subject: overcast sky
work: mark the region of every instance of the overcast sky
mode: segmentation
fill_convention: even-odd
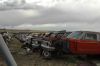
[[[42,30],[84,30],[95,31],[99,31],[100,33],[100,21],[99,23],[100,19],[100,0],[0,0],[0,28],[18,29],[25,29]]]

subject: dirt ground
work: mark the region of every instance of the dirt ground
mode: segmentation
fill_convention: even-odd
[[[96,58],[88,58],[88,59],[84,61],[83,59],[76,58],[76,56],[72,56],[70,55],[62,57],[56,58],[50,60],[46,60],[41,57],[38,52],[35,52],[30,55],[27,55],[23,53],[24,54],[21,53],[22,51],[20,48],[22,44],[23,43],[21,43],[16,39],[14,38],[11,42],[10,41],[8,46],[14,57],[16,62],[18,65],[19,66],[76,66],[76,64],[80,62],[84,62],[87,61],[87,60],[97,64],[99,66],[100,66],[100,58],[99,60],[100,56],[98,59],[98,56],[96,60]],[[4,65],[0,65],[1,66],[6,66]]]

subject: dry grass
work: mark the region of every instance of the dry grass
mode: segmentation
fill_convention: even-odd
[[[3,58],[3,56],[0,56],[0,66],[6,66],[6,64]]]
[[[21,48],[22,42],[21,44],[18,40],[14,38],[9,44],[10,51],[12,51],[12,53],[18,65],[19,66],[75,66],[75,62],[72,62],[75,60],[69,57],[59,58],[58,58],[50,60],[46,60],[41,57],[40,56],[38,52],[31,54],[33,55],[29,55],[19,54],[20,50],[21,52],[20,46]]]
[[[31,55],[19,54],[20,51],[21,53],[21,49],[20,48],[22,43],[21,43],[16,39],[15,38],[10,42],[9,47],[12,52],[13,55],[18,65],[19,66],[76,66],[76,64],[79,60],[76,58],[72,56],[66,56],[61,58],[57,58],[49,60],[46,60],[41,57],[38,52],[36,52]],[[99,65],[100,61],[98,61],[98,66],[100,66],[100,63]]]
[[[14,56],[17,62],[18,66],[75,66],[75,63],[68,62],[68,59],[66,58],[62,58],[49,60],[45,60],[41,57],[40,57],[38,53],[34,53],[33,55],[19,55],[15,56],[17,55]]]

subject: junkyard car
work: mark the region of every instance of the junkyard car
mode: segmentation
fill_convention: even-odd
[[[41,49],[41,44],[46,43],[44,42],[49,42],[46,40],[49,40],[53,42],[58,38],[55,36],[61,35],[62,36],[66,33],[67,36],[70,32],[57,32],[55,33],[49,33],[52,35],[47,36],[49,35],[45,35],[41,37],[39,36],[40,37],[35,37],[31,38],[31,42],[33,50],[36,50],[34,49],[39,50]],[[52,38],[51,39],[51,37],[52,37]],[[57,41],[58,41],[58,40],[57,39]]]
[[[42,54],[45,58],[49,58],[53,56],[54,55],[55,55],[59,54],[57,55],[61,54],[59,55],[66,54],[78,54],[93,55],[100,54],[100,33],[98,32],[83,31],[77,31],[73,32],[69,35],[67,37],[63,37],[60,39],[58,39],[60,40],[53,43],[48,42],[50,41],[44,43],[43,45],[42,43]]]

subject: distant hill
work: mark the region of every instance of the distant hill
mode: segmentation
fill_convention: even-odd
[[[16,33],[20,33],[18,32],[23,33],[33,33],[31,32],[39,33],[46,32],[50,32],[48,31],[35,30],[24,30],[12,29],[0,29],[0,34],[1,32],[5,32]]]

